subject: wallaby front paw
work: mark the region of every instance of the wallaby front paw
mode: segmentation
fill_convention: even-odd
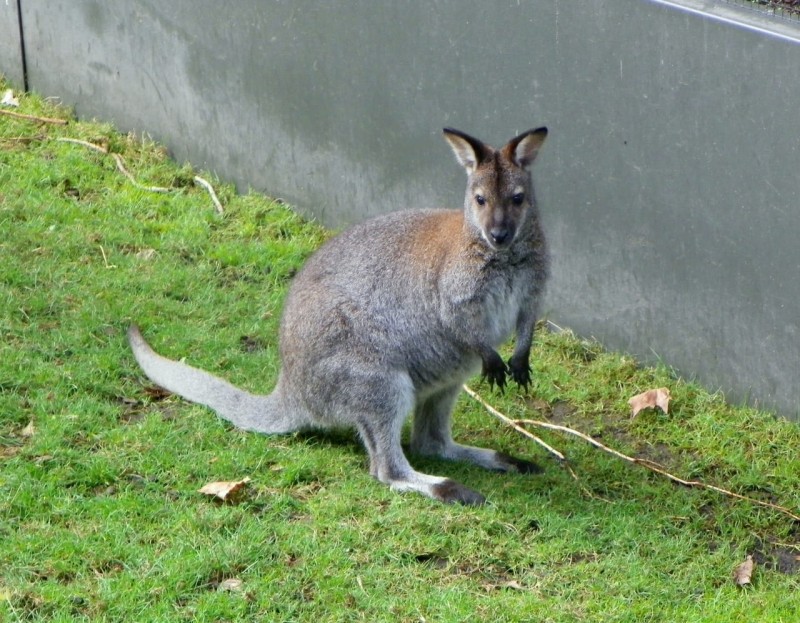
[[[504,471],[515,471],[524,474],[535,474],[542,473],[543,471],[542,467],[536,463],[514,457],[501,452],[497,452],[496,455],[497,460],[504,465]]]
[[[485,497],[481,494],[453,480],[447,479],[442,482],[433,486],[432,491],[433,497],[438,500],[445,503],[456,503],[475,506],[485,504]]]
[[[519,358],[512,356],[508,364],[509,371],[512,378],[517,384],[525,390],[528,388],[531,383],[531,369],[528,358]]]
[[[504,390],[506,383],[506,377],[508,373],[508,367],[498,353],[493,352],[491,357],[483,360],[482,375],[489,383],[492,388],[497,385],[500,390]]]

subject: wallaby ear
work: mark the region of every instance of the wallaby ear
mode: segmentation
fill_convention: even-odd
[[[528,131],[514,138],[503,148],[503,152],[506,157],[519,166],[525,168],[532,164],[536,157],[540,148],[548,134],[547,127],[541,127],[536,129]]]
[[[480,141],[460,131],[450,128],[444,128],[443,132],[445,138],[450,145],[459,163],[470,173],[474,171],[490,152],[491,148]]]

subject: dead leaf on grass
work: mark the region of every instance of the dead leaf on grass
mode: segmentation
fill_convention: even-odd
[[[151,400],[155,401],[159,401],[174,395],[170,392],[162,388],[152,385],[154,386],[146,386],[143,391],[148,395]]]
[[[217,585],[217,590],[221,591],[236,592],[242,592],[244,584],[242,580],[237,578],[230,578],[224,580]]]
[[[509,580],[504,582],[494,583],[485,583],[482,585],[485,591],[489,592],[499,590],[504,590],[522,591],[527,589],[516,580]]]
[[[244,479],[236,481],[223,481],[208,483],[197,492],[214,497],[224,502],[233,502],[251,480],[248,476]]]
[[[12,107],[19,107],[19,100],[15,97],[12,89],[7,89],[3,94],[2,99],[0,99],[0,105]]]
[[[156,250],[151,248],[147,248],[139,251],[134,255],[138,260],[148,261],[152,259],[156,256]]]
[[[669,388],[662,387],[657,389],[652,389],[632,397],[628,402],[632,409],[632,413],[631,417],[635,417],[642,409],[651,408],[660,408],[666,414],[668,413],[669,403],[671,399]]]
[[[751,584],[753,573],[756,565],[752,555],[748,555],[745,561],[736,567],[733,573],[733,579],[736,585],[741,586],[746,586]]]
[[[8,459],[12,458],[21,452],[22,448],[21,446],[0,446],[0,460],[9,458]]]
[[[29,438],[35,436],[36,430],[33,421],[30,421],[27,426],[26,425],[19,434],[24,438]]]

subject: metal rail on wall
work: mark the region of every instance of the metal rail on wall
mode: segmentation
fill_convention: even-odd
[[[779,8],[767,11],[765,6],[760,9],[758,5],[748,0],[722,0],[712,5],[707,2],[695,0],[647,0],[653,3],[665,6],[708,19],[793,43],[800,44],[800,34],[797,28],[800,23],[800,16],[794,17],[788,17],[790,13]]]
[[[23,24],[22,9],[22,0],[16,0],[19,33],[20,49],[20,54],[22,69],[23,86],[25,91],[29,91],[26,55]]]

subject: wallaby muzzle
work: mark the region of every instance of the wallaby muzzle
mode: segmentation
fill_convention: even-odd
[[[490,227],[488,233],[492,244],[498,248],[510,245],[514,240],[517,229],[517,224],[506,215],[501,213],[501,215],[497,215],[494,220],[495,221]]]

